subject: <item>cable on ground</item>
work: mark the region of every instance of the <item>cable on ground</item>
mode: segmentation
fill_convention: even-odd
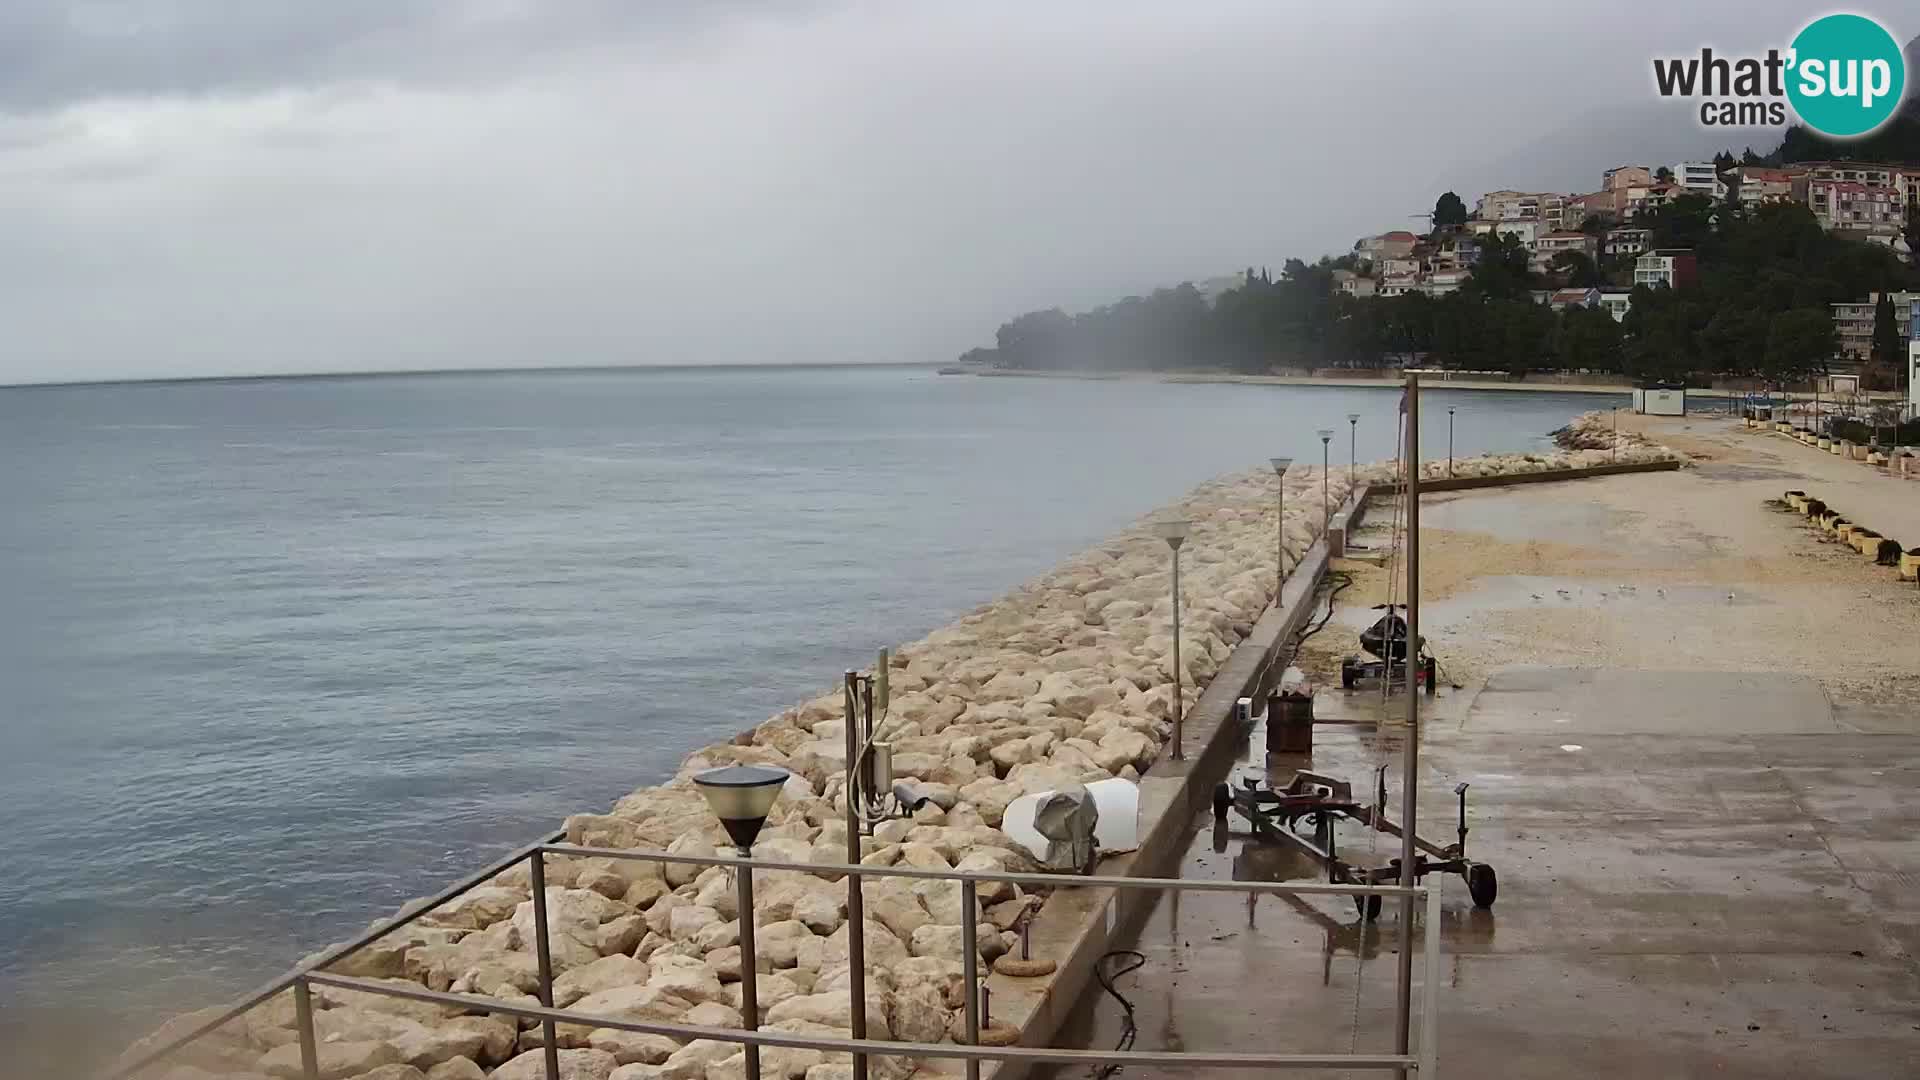
[[[1134,1004],[1114,987],[1113,980],[1143,968],[1146,959],[1143,953],[1133,950],[1122,949],[1107,952],[1095,964],[1094,973],[1102,989],[1121,1004],[1123,1011],[1123,1031],[1114,1048],[1114,1052],[1121,1053],[1132,1050],[1137,1033]],[[1109,1063],[1095,1069],[1092,1073],[1094,1080],[1107,1080],[1123,1067],[1118,1063]],[[1109,969],[1109,962],[1117,958],[1127,961]]]

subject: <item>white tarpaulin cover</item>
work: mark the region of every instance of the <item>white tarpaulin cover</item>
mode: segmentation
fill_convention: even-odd
[[[1125,779],[1113,778],[1084,785],[1084,790],[1091,796],[1092,808],[1097,814],[1093,830],[1100,854],[1115,854],[1136,850],[1138,846],[1138,816],[1139,794],[1137,785]],[[1050,841],[1036,826],[1036,813],[1048,797],[1057,793],[1049,791],[1020,797],[1009,804],[1004,814],[1002,830],[1039,860],[1047,860]]]

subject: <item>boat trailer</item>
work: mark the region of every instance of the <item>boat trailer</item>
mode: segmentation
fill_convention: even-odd
[[[1338,856],[1335,844],[1336,819],[1346,817],[1374,831],[1402,837],[1402,827],[1386,815],[1385,765],[1376,769],[1376,799],[1372,806],[1356,802],[1349,782],[1308,770],[1297,770],[1284,791],[1274,791],[1260,775],[1242,774],[1238,787],[1226,782],[1216,785],[1212,798],[1216,820],[1226,821],[1229,808],[1246,820],[1262,838],[1287,842],[1324,866],[1330,883],[1377,885],[1399,882],[1401,859],[1393,858],[1385,867],[1360,867]],[[1459,809],[1456,843],[1443,847],[1416,835],[1412,838],[1417,851],[1413,877],[1416,883],[1429,873],[1448,873],[1461,875],[1476,907],[1489,908],[1497,897],[1497,877],[1491,865],[1466,858],[1466,795],[1470,784],[1462,782],[1454,787]],[[1353,898],[1364,920],[1376,919],[1381,909],[1381,897],[1373,895]],[[1301,835],[1298,826],[1303,822],[1311,826],[1311,837]]]

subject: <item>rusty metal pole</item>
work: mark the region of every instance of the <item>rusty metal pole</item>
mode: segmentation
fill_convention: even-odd
[[[977,922],[978,918],[975,881],[970,877],[961,881],[963,976],[965,987],[964,1017],[966,1040],[969,1045],[978,1045],[980,1032],[980,1013],[978,996],[981,992],[978,968]],[[966,1060],[965,1068],[967,1080],[979,1080],[980,1070],[978,1059]]]
[[[858,710],[859,677],[857,671],[847,670],[844,677],[845,725],[845,780],[844,787],[847,865],[861,865],[861,835],[857,805],[856,763],[859,755]],[[866,1039],[863,878],[851,872],[848,876],[848,947],[849,983],[852,1005],[850,1012],[850,1035],[855,1040]],[[868,1060],[866,1055],[857,1053],[852,1056],[853,1080],[867,1080]]]
[[[538,982],[538,999],[543,1007],[551,1009],[553,1005],[552,985],[553,979],[549,939],[548,916],[544,869],[544,854],[536,849],[530,857],[530,881],[535,927]],[[544,1018],[542,1022],[544,1069],[545,1080],[560,1080],[555,1024],[551,1018]]]
[[[1419,665],[1419,502],[1421,457],[1419,447],[1419,375],[1407,372],[1406,403],[1407,481],[1405,488],[1407,532],[1406,638],[1405,643],[1407,729],[1403,749],[1403,802],[1399,885],[1410,889],[1415,880],[1419,738],[1419,703],[1423,694],[1415,687],[1415,673]],[[1413,966],[1413,935],[1414,899],[1410,891],[1402,897],[1400,922],[1395,1021],[1395,1052],[1406,1055],[1410,1042],[1411,985]]]
[[[293,988],[303,1080],[320,1080],[309,982],[302,978],[294,983]]]
[[[753,874],[750,849],[742,849],[740,862],[736,869],[741,985],[742,992],[741,1011],[743,1031],[757,1031],[759,1020],[757,993],[757,956],[754,921]],[[760,1046],[749,1042],[745,1047],[746,1080],[761,1080]]]

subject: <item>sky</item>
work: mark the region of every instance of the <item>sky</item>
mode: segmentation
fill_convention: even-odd
[[[733,0],[8,0],[0,6],[0,383],[294,372],[629,364],[941,361],[981,344],[1011,315],[1057,305],[1075,311],[1159,286],[1348,249],[1360,235],[1413,226],[1442,190],[1593,190],[1607,164],[1674,162],[1775,137],[1701,130],[1688,107],[1653,95],[1650,57],[1781,45],[1822,7],[1758,0],[1544,6],[1535,2],[1291,4],[1273,0],[767,3]],[[1905,40],[1900,12],[1864,8]]]

